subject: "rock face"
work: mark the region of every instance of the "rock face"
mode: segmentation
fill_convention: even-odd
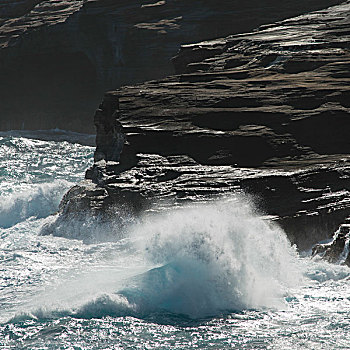
[[[342,0],[282,0],[250,0],[242,2],[237,0],[202,0],[198,1],[178,0],[151,1],[121,0],[0,0],[0,92],[1,110],[0,129],[40,129],[57,127],[85,132],[93,130],[91,117],[105,90],[161,77],[174,73],[170,58],[175,55],[180,44],[203,40],[251,30],[261,24],[272,22],[308,11],[340,3]],[[187,69],[196,69],[196,60],[220,51],[220,46],[193,50],[188,56],[183,50],[175,65],[178,70],[189,61],[194,60]],[[234,60],[227,65],[236,65]]]
[[[301,249],[307,249],[317,242],[329,236],[350,213],[350,144],[349,140],[350,122],[350,51],[350,1],[340,5],[266,26],[250,33],[235,35],[220,39],[183,46],[173,61],[178,74],[164,79],[126,87],[107,93],[95,116],[97,132],[97,146],[95,154],[95,165],[86,172],[87,181],[69,194],[61,209],[62,217],[69,212],[73,202],[74,211],[89,210],[94,213],[105,212],[114,205],[127,204],[137,210],[145,209],[155,202],[158,208],[188,201],[203,201],[236,192],[250,194],[261,212],[279,223],[286,231],[291,241]],[[94,195],[91,186],[96,186],[98,195]]]
[[[350,239],[350,218],[347,218],[344,224],[341,225],[335,233],[331,242],[323,244],[317,244],[313,247],[312,251],[313,257],[320,257],[332,263],[345,264],[350,267],[350,251],[349,247]]]

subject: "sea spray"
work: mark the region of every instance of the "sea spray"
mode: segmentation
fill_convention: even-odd
[[[7,228],[25,220],[30,217],[43,218],[57,211],[61,199],[63,195],[73,184],[64,180],[57,180],[50,183],[45,183],[33,184],[24,189],[20,192],[10,193],[0,196],[0,228]]]
[[[40,318],[60,317],[64,315],[85,318],[128,315],[141,318],[154,314],[165,314],[182,315],[195,319],[249,309],[285,308],[284,296],[288,289],[297,286],[302,277],[297,254],[290,244],[283,231],[276,226],[260,218],[246,199],[235,197],[230,200],[225,200],[164,211],[145,215],[125,228],[120,241],[91,244],[89,249],[84,250],[92,256],[103,247],[108,247],[108,256],[99,261],[99,265],[108,266],[95,271],[82,271],[80,275],[75,275],[72,281],[64,280],[50,292],[40,296],[40,302],[31,302],[31,310],[28,314]],[[92,231],[99,237],[106,233],[98,232],[98,226]]]
[[[58,237],[64,237],[70,239],[75,239],[82,240],[85,244],[90,244],[106,242],[115,242],[123,239],[128,236],[127,229],[131,224],[135,222],[136,218],[128,212],[126,208],[122,207],[109,208],[109,214],[103,213],[94,213],[94,216],[89,209],[76,211],[72,211],[67,215],[62,215],[58,213],[47,218],[44,223],[39,233],[41,235],[52,235]]]
[[[276,226],[261,219],[247,200],[237,197],[230,201],[223,201],[170,211],[159,214],[146,216],[133,230],[132,235],[136,239],[139,250],[144,255],[146,260],[155,264],[155,268],[138,277],[135,287],[125,289],[122,293],[134,304],[140,303],[140,309],[164,310],[187,315],[191,317],[201,317],[234,310],[240,310],[250,308],[281,307],[282,296],[287,289],[299,283],[301,278],[296,251],[291,246],[283,231]]]

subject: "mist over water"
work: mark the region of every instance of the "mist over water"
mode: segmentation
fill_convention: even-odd
[[[122,211],[116,211],[116,221],[105,225],[83,216],[74,221],[57,224],[55,234],[43,235],[45,227],[56,224],[58,204],[67,189],[83,177],[84,171],[92,159],[93,148],[63,141],[49,141],[26,138],[20,135],[0,135],[0,238],[0,348],[33,349],[108,349],[112,348],[135,349],[180,349],[196,347],[202,349],[332,349],[349,347],[350,313],[349,268],[299,256],[281,229],[262,219],[248,198],[234,196],[219,201],[150,213],[135,218]]]

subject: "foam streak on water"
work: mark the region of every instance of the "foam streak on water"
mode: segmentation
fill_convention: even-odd
[[[83,178],[84,171],[92,159],[93,148],[60,140],[48,141],[50,132],[39,140],[32,134],[2,133],[0,140],[0,349],[265,349],[350,349],[350,307],[349,268],[299,257],[280,229],[261,219],[247,198],[234,197],[216,202],[170,210],[155,214],[146,214],[140,218],[129,218],[127,213],[116,210],[116,221],[106,225],[83,216],[75,222],[60,222],[54,235],[41,235],[43,228],[56,223],[55,213],[60,199],[71,185]]]

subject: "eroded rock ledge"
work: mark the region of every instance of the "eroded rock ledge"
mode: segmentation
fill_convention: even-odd
[[[247,0],[243,2],[236,0],[202,0],[196,1],[180,0],[0,0],[0,107],[1,113],[0,130],[19,129],[48,129],[58,127],[62,129],[84,132],[94,132],[91,117],[105,91],[127,84],[132,84],[173,74],[173,68],[169,58],[175,55],[180,44],[249,31],[264,23],[269,23],[308,11],[340,3],[342,0]]]
[[[165,79],[127,87],[107,93],[95,116],[97,131],[97,146],[95,154],[95,166],[87,171],[87,181],[68,193],[61,207],[62,216],[84,209],[96,214],[107,211],[115,204],[127,203],[137,210],[148,208],[152,202],[157,202],[158,207],[189,201],[203,201],[237,191],[252,194],[260,211],[283,226],[292,242],[297,244],[300,249],[307,249],[320,240],[329,237],[350,213],[350,145],[349,141],[350,121],[350,51],[350,2],[263,27],[253,32],[182,47],[174,62],[178,74]]]

